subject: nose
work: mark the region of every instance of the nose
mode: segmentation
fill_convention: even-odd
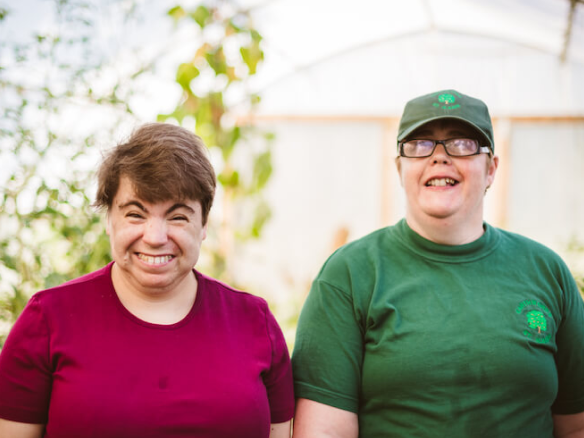
[[[451,158],[446,152],[444,144],[438,143],[436,146],[432,155],[432,162],[435,164],[448,164],[451,162]]]
[[[157,219],[151,219],[146,222],[142,239],[145,243],[152,247],[158,247],[164,245],[168,241],[167,226],[166,221]]]

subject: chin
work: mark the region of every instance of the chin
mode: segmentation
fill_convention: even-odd
[[[175,282],[177,278],[172,278],[172,279],[165,275],[155,274],[149,275],[143,275],[136,278],[137,282],[144,288],[164,288],[169,286]]]
[[[445,219],[451,217],[456,213],[456,209],[440,207],[438,208],[429,208],[424,210],[423,212],[426,216],[437,219]]]

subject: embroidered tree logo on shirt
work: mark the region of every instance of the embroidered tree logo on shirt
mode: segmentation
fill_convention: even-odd
[[[529,327],[533,329],[537,329],[539,334],[540,333],[547,330],[547,322],[542,311],[532,310],[526,314],[527,319]]]
[[[525,299],[519,303],[515,309],[515,313],[517,316],[517,323],[521,330],[523,335],[531,341],[543,344],[551,343],[557,328],[557,324],[551,311],[545,303],[537,299]]]

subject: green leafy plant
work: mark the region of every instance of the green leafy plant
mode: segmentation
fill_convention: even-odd
[[[93,22],[89,3],[54,0],[53,6],[58,26],[44,33],[38,33],[22,40],[2,41],[0,49],[5,53],[0,65],[0,99],[2,103],[2,117],[0,123],[0,241],[0,322],[10,325],[20,313],[33,292],[59,284],[103,266],[109,259],[109,244],[104,232],[101,216],[91,208],[91,173],[98,158],[95,135],[78,132],[63,114],[80,105],[87,108],[104,106],[115,113],[128,114],[129,108],[114,86],[97,93],[89,86],[102,62],[92,51]],[[0,25],[10,19],[10,10],[2,8],[0,12]],[[4,340],[0,333],[0,347]]]
[[[159,121],[176,120],[180,125],[191,126],[211,150],[220,186],[214,208],[220,212],[221,218],[217,223],[211,222],[213,238],[205,243],[211,260],[206,269],[214,276],[229,282],[235,281],[229,265],[240,242],[259,237],[263,227],[270,217],[271,212],[263,196],[263,191],[272,173],[271,146],[273,135],[242,121],[241,115],[248,114],[259,101],[259,96],[249,92],[247,86],[251,77],[255,75],[264,55],[261,46],[262,37],[254,27],[250,11],[237,9],[232,1],[214,1],[201,4],[190,10],[177,5],[167,12],[177,26],[194,26],[198,29],[197,36],[198,46],[194,48],[191,58],[180,64],[176,72],[176,81],[182,89],[181,98],[173,112],[159,115]]]

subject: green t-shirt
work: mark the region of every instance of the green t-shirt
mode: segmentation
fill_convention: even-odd
[[[325,264],[314,282],[300,317],[292,361],[297,396],[358,413],[360,438],[399,437],[513,437],[553,437],[552,413],[566,414],[584,411],[584,305],[574,281],[562,260],[549,249],[526,238],[485,225],[485,234],[475,242],[459,246],[447,246],[436,244],[419,236],[402,220],[397,225],[379,230],[336,251]]]

